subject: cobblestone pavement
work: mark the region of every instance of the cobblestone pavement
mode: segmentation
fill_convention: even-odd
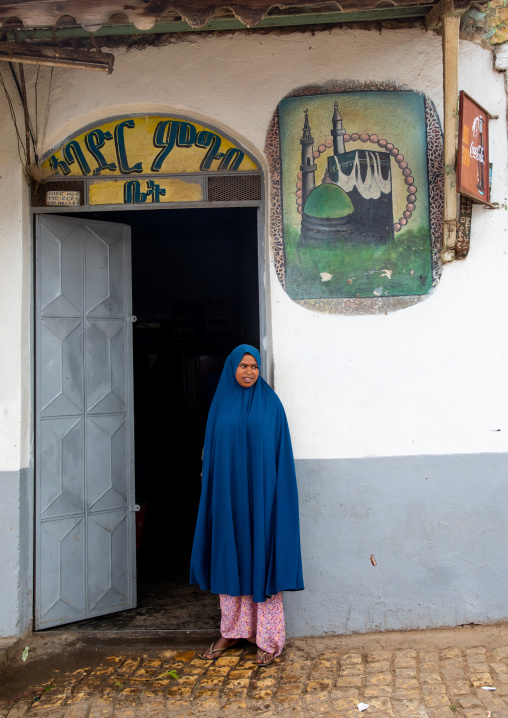
[[[321,716],[328,718],[346,718],[357,716],[390,718],[508,718],[508,627],[448,630],[312,639],[293,639],[273,666],[265,668],[256,667],[253,647],[245,646],[227,652],[214,663],[198,659],[195,650],[168,649],[160,645],[139,650],[118,646],[77,668],[64,665],[70,650],[79,651],[79,646],[62,651],[62,665],[49,667],[47,676],[37,675],[37,684],[25,683],[22,697],[5,702],[6,685],[0,695],[0,718],[36,717],[77,718],[212,716]],[[19,690],[14,671],[10,688]],[[359,712],[359,703],[369,704],[364,712]],[[30,677],[30,661],[22,667]]]

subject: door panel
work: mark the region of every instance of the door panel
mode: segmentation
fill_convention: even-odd
[[[130,270],[130,229],[125,225],[41,214],[37,219],[36,242],[36,487],[36,628],[44,628],[134,607],[136,602],[134,577],[135,545],[133,455],[132,346]]]
[[[123,243],[123,225],[112,225],[107,231],[95,232],[92,228],[88,228],[86,237],[85,254],[87,281],[85,290],[86,317],[106,317],[121,316],[125,300],[125,286],[123,272],[124,267],[127,261],[126,249]]]
[[[44,369],[44,381],[40,383],[40,392],[41,412],[42,416],[81,415],[83,411],[83,362],[79,360],[83,353],[83,324],[80,318],[46,318],[41,318],[38,347],[40,355],[41,365]]]
[[[127,498],[124,477],[128,469],[126,462],[127,448],[127,435],[125,419],[121,415],[89,416],[87,423],[87,471],[88,503],[91,511],[102,511],[126,507]]]
[[[45,468],[44,481],[40,488],[40,499],[41,517],[45,519],[74,514],[82,514],[84,510],[83,481],[84,451],[84,430],[82,418],[65,417],[41,421],[40,438],[42,449],[41,462]]]
[[[38,544],[39,553],[38,570],[45,580],[40,582],[37,598],[37,609],[41,617],[38,628],[80,620],[85,614],[85,536],[83,516],[70,516],[70,517],[41,522]]]
[[[129,538],[128,518],[125,511],[114,511],[89,515],[88,528],[87,564],[90,578],[88,588],[88,615],[97,616],[125,609],[125,603],[128,602],[130,586],[129,575],[129,567],[124,547]]]
[[[88,412],[96,414],[120,412],[126,412],[127,391],[125,365],[126,332],[127,328],[124,320],[108,319],[110,320],[95,320],[86,322],[86,404]]]
[[[44,241],[44,252],[40,257],[40,278],[39,289],[40,311],[43,316],[56,316],[60,317],[73,316],[81,316],[83,303],[83,284],[82,259],[80,255],[83,250],[82,229],[74,224],[74,220],[62,217],[58,217],[60,221],[58,232],[46,231]]]

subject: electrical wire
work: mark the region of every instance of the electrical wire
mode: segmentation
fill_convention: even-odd
[[[34,149],[35,161],[37,165],[39,164],[38,153],[37,155],[38,133],[39,130],[38,125],[38,87],[39,75],[41,66],[38,64],[36,77],[34,85],[34,91],[35,113],[35,130]]]
[[[9,108],[11,116],[15,129],[17,137],[18,153],[22,164],[26,172],[27,160],[27,156],[25,147],[19,131],[17,123],[14,109],[13,104],[2,74],[0,70],[0,83],[4,90]]]
[[[18,93],[21,100],[24,108],[27,100],[26,95],[26,89],[25,92],[25,100],[24,98],[23,89],[20,85],[14,70],[13,64],[9,62],[9,67],[12,75],[15,82]],[[35,156],[37,162],[37,156],[34,133],[32,129],[32,125],[30,119],[28,118],[29,129]],[[24,75],[23,66],[20,62],[19,66],[20,68],[20,76]],[[29,147],[28,149],[28,155],[29,153]],[[38,70],[40,67],[38,65]],[[23,80],[22,83],[23,86]]]
[[[25,139],[26,158],[27,166],[30,166],[31,162],[30,141],[30,135],[32,138],[32,143],[34,144],[33,135],[31,131],[28,109],[28,102],[26,88],[25,76],[23,64],[19,63],[20,78],[22,91],[22,98],[24,114],[26,141]]]
[[[41,148],[44,147],[46,132],[48,124],[50,105],[50,100],[53,76],[54,66],[51,66],[50,78],[49,83],[48,90],[48,94],[46,106],[46,115],[45,115],[43,131],[41,142]]]

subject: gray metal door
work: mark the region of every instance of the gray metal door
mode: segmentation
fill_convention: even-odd
[[[132,608],[136,605],[133,426],[130,228],[121,224],[38,214],[36,232],[36,594],[35,627],[40,629]]]

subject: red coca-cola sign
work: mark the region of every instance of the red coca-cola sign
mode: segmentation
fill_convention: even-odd
[[[490,203],[489,182],[488,131],[488,125],[489,113],[462,90],[459,96],[459,130],[457,168],[457,192],[481,203]]]

